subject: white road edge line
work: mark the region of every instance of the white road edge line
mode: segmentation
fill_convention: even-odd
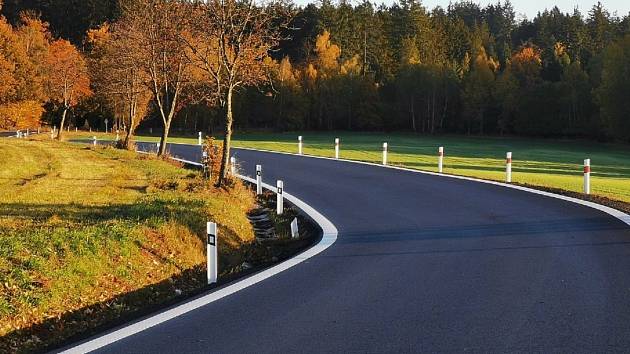
[[[61,352],[63,353],[84,353],[93,351],[138,333],[211,303],[263,281],[302,262],[319,254],[334,244],[337,240],[338,230],[328,219],[308,204],[296,197],[285,192],[284,197],[303,212],[321,227],[323,232],[321,240],[315,245],[303,252],[277,265],[212,292],[199,298],[189,301],[160,313],[82,343]],[[251,183],[257,183],[254,179],[246,176],[238,175],[236,176]],[[172,158],[178,161],[198,166],[202,164],[177,158]],[[263,188],[275,191],[275,187],[263,182]],[[137,151],[141,153],[147,152]]]
[[[326,160],[359,164],[383,168],[387,168],[397,170],[455,179],[471,181],[488,184],[509,188],[531,193],[562,200],[582,205],[601,211],[618,219],[630,226],[630,215],[616,209],[593,202],[562,195],[521,186],[494,181],[480,179],[472,177],[444,174],[434,172],[412,169],[398,166],[384,165],[376,163],[361,161],[318,156],[285,152],[241,147],[233,147],[233,149],[237,149],[271,153]]]

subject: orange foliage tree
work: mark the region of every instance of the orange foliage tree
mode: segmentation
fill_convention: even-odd
[[[189,9],[182,1],[168,0],[135,0],[124,3],[122,7],[123,17],[117,25],[125,29],[125,36],[128,40],[126,48],[137,56],[140,67],[148,78],[148,82],[156,109],[163,123],[163,130],[158,155],[165,155],[171,124],[177,113],[181,109],[193,83],[191,72],[191,64],[186,55],[186,46],[183,40],[189,18]]]
[[[530,87],[541,80],[542,61],[541,58],[540,50],[533,46],[525,46],[513,55],[510,64],[512,72],[524,86]]]
[[[267,64],[272,64],[267,59],[270,51],[280,43],[281,31],[285,27],[291,17],[284,13],[281,4],[275,0],[258,4],[252,0],[209,0],[202,2],[197,2],[191,7],[190,35],[183,38],[188,38],[188,53],[191,61],[206,74],[206,84],[212,88],[213,92],[208,98],[210,102],[219,104],[225,112],[225,135],[223,143],[223,153],[219,178],[217,184],[221,185],[227,176],[229,163],[231,139],[233,130],[233,100],[235,92],[240,88],[259,85],[270,80],[270,69]]]
[[[32,37],[38,37],[34,32],[38,32],[43,41],[40,46],[42,51],[46,51],[45,40],[46,27],[44,23],[29,20],[17,31],[0,16],[0,129],[17,129],[32,128],[38,125],[43,111],[42,106],[44,99],[44,91],[41,86],[43,73],[38,64],[40,50],[35,51],[35,45],[29,46],[25,32],[32,33]]]
[[[152,96],[149,87],[149,75],[143,70],[141,52],[137,44],[129,34],[132,29],[128,27],[126,22],[111,25],[105,25],[100,28],[88,32],[88,41],[92,47],[90,63],[93,85],[100,95],[104,96],[115,112],[119,113],[126,128],[125,138],[120,146],[127,149],[133,148],[133,135],[140,121],[146,114]]]
[[[92,94],[86,61],[76,48],[71,43],[66,40],[61,39],[53,42],[50,47],[46,60],[47,72],[47,86],[51,100],[62,106],[63,111],[57,139],[61,140],[68,110],[75,106],[83,98],[88,97]]]

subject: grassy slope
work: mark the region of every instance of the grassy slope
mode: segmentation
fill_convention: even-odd
[[[241,262],[236,256],[239,246],[253,240],[253,232],[246,218],[246,211],[252,207],[254,200],[250,192],[238,186],[231,192],[206,189],[196,174],[165,162],[123,151],[48,142],[39,142],[11,139],[0,139],[0,272],[0,336],[73,310],[84,309],[93,304],[105,302],[119,313],[129,309],[114,299],[119,295],[157,283],[188,270],[199,268],[205,264],[204,238],[206,220],[215,220],[220,224],[221,232],[220,252],[223,260]],[[94,320],[89,325],[99,325],[97,313]]]
[[[630,147],[625,145],[604,144],[587,141],[510,138],[499,138],[448,136],[433,137],[407,134],[380,134],[343,132],[333,133],[310,133],[268,134],[244,134],[237,136],[234,141],[235,146],[264,149],[288,152],[297,152],[297,135],[304,135],[304,154],[330,157],[334,156],[333,143],[335,137],[339,136],[342,142],[341,153],[342,158],[380,163],[382,158],[382,142],[389,142],[389,163],[427,171],[437,171],[437,147],[445,146],[445,173],[503,181],[505,177],[505,152],[513,151],[513,182],[545,187],[559,188],[575,192],[582,192],[582,163],[585,158],[592,159],[592,194],[622,201],[630,202]],[[176,137],[172,142],[196,143],[196,139]],[[140,137],[141,140],[151,140],[151,137]]]

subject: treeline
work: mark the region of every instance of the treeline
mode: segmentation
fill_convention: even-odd
[[[388,6],[365,2],[355,5],[345,1],[335,3],[324,1],[301,8],[291,4],[275,3],[274,7],[282,7],[283,18],[275,18],[281,35],[265,56],[253,58],[265,72],[234,90],[233,119],[237,127],[245,129],[303,130],[394,130],[424,133],[504,134],[583,137],[630,141],[630,17],[611,14],[599,2],[583,15],[578,10],[565,14],[556,8],[542,12],[532,19],[517,19],[509,1],[483,7],[471,2],[456,2],[445,8],[426,9],[419,1],[404,1]],[[7,1],[3,12],[18,33],[26,18],[51,23],[49,36],[70,38],[85,53],[91,66],[92,90],[96,95],[81,101],[73,110],[72,125],[102,127],[106,118],[122,127],[129,114],[124,98],[102,79],[112,76],[96,68],[108,67],[107,50],[98,42],[99,30],[104,37],[113,36],[122,44],[125,38],[116,37],[115,30],[132,0],[82,2],[76,11],[63,14],[47,0]],[[186,131],[216,131],[225,129],[226,106],[222,100],[207,100],[205,91],[195,84],[174,109],[171,129]],[[159,102],[150,93],[141,97],[138,113],[141,127],[160,129],[164,124]],[[61,115],[48,107],[45,119],[58,126]],[[69,0],[56,0],[60,8],[77,3]]]
[[[64,120],[70,108],[77,105],[79,101],[92,94],[86,61],[76,47],[64,39],[53,39],[47,24],[31,14],[23,13],[17,26],[11,26],[4,18],[0,16],[0,129],[19,129],[34,128],[41,125],[42,116],[46,110],[52,113],[58,113],[59,119]]]
[[[584,16],[577,10],[569,14],[563,13],[556,8],[539,13],[533,20],[516,20],[514,10],[509,2],[481,7],[473,2],[457,2],[444,9],[438,7],[430,11],[414,0],[387,6],[374,6],[367,2],[354,6],[346,2],[335,4],[326,1],[300,10],[293,23],[297,31],[274,55],[279,62],[275,75],[273,94],[261,95],[254,89],[244,94],[247,98],[239,100],[239,123],[246,127],[264,127],[282,130],[297,129],[399,130],[428,133],[506,134],[630,139],[630,73],[630,17],[613,16],[598,3]]]

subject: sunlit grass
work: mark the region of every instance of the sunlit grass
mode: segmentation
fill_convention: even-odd
[[[229,191],[205,187],[197,172],[188,171],[163,161],[126,151],[56,142],[0,139],[0,272],[0,336],[31,324],[97,303],[113,299],[117,296],[164,280],[205,263],[205,224],[209,219],[219,223],[221,232],[220,252],[226,255],[235,254],[240,246],[253,240],[253,233],[245,214],[255,204],[251,192],[240,185]]]
[[[597,143],[592,141],[573,140],[531,139],[511,137],[500,138],[453,136],[430,136],[406,134],[359,133],[346,132],[323,133],[311,132],[280,133],[254,133],[235,135],[234,146],[297,153],[297,135],[304,135],[304,154],[334,158],[334,137],[341,137],[341,158],[378,163],[382,162],[382,142],[389,142],[389,164],[416,169],[437,172],[437,150],[440,145],[445,147],[444,173],[501,181],[505,180],[505,158],[508,151],[513,152],[513,182],[543,187],[560,188],[568,191],[581,192],[583,188],[583,160],[590,157],[592,165],[592,175],[591,190],[593,194],[623,201],[630,202],[630,147],[626,145]],[[172,137],[171,142],[197,144],[196,137],[180,137]],[[139,136],[140,141],[157,141],[157,137]]]

